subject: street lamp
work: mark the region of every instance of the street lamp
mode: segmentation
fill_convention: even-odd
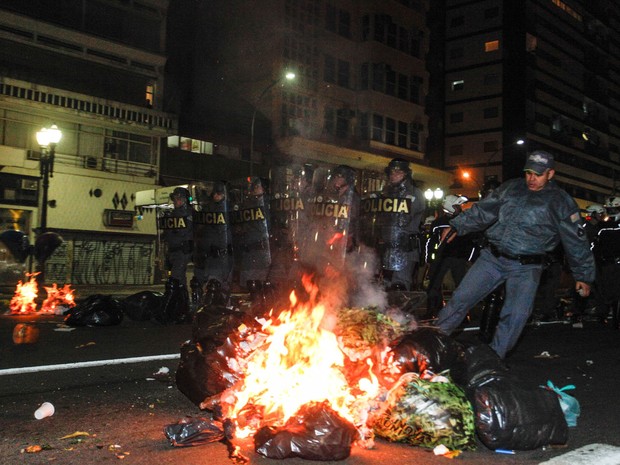
[[[485,164],[483,172],[483,177],[485,183],[487,179],[487,170],[490,164],[494,157],[504,149],[504,146],[503,146],[499,148],[489,156]],[[521,145],[525,144],[525,140],[523,139],[518,139],[511,144],[508,146],[517,145]]]
[[[255,122],[258,109],[258,106],[266,94],[275,86],[284,80],[290,81],[296,78],[296,73],[288,71],[283,76],[269,84],[261,93],[258,98],[254,106],[254,108],[251,123],[251,129],[250,152],[250,176],[252,176],[253,172],[254,147],[255,129]]]
[[[54,123],[50,128],[43,128],[36,133],[37,141],[41,148],[40,165],[40,173],[42,180],[42,201],[40,223],[39,227],[41,232],[45,232],[47,228],[47,212],[48,200],[49,178],[53,177],[53,171],[55,151],[56,146],[62,138],[62,133]]]

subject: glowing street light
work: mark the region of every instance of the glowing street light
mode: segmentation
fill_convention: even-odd
[[[56,146],[60,141],[62,137],[62,133],[54,123],[50,128],[43,128],[35,134],[38,143],[41,148],[40,165],[40,173],[42,180],[42,195],[41,216],[39,228],[43,233],[47,228],[47,212],[49,184],[49,178],[53,177],[53,173],[55,150]]]
[[[253,172],[254,147],[255,131],[255,123],[258,106],[264,97],[272,88],[278,84],[283,81],[291,81],[296,78],[296,74],[288,70],[283,76],[269,84],[261,93],[258,98],[254,106],[254,108],[251,123],[251,129],[250,152],[250,176],[252,176]]]

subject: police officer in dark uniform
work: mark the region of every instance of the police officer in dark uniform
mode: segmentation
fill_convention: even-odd
[[[192,258],[193,244],[193,220],[192,209],[190,203],[190,193],[186,188],[180,187],[176,187],[170,197],[173,203],[173,209],[165,213],[159,220],[159,225],[166,250],[166,267],[170,276],[178,281],[180,285],[185,286],[187,285],[186,273],[188,265]]]
[[[391,160],[385,170],[388,177],[388,181],[381,194],[382,202],[380,221],[380,237],[378,246],[381,257],[384,284],[386,289],[411,291],[413,286],[413,276],[420,261],[421,245],[420,227],[425,208],[425,203],[423,193],[414,183],[409,162],[403,159],[397,158]]]
[[[597,263],[597,267],[600,274],[598,281],[597,279],[598,288],[608,308],[614,328],[620,328],[620,288],[618,284],[620,281],[620,196],[611,196],[606,199],[604,207],[607,218],[603,226],[599,231],[593,250]]]

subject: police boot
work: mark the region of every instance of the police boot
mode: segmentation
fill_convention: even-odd
[[[488,344],[492,341],[498,323],[503,301],[500,295],[496,292],[492,292],[485,300],[483,304],[479,328],[479,339],[483,342]]]
[[[206,286],[206,293],[204,297],[204,302],[205,306],[225,306],[228,300],[226,296],[222,290],[222,285],[220,281],[214,278],[209,280]]]
[[[247,280],[247,288],[249,292],[250,296],[249,296],[251,304],[252,314],[258,314],[262,313],[264,306],[264,301],[262,289],[262,282],[259,280]]]

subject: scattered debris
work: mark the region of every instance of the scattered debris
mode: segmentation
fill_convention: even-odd
[[[54,405],[49,402],[43,402],[40,407],[35,411],[34,416],[37,420],[40,420],[53,415],[55,413],[55,409]]]
[[[85,348],[86,347],[96,345],[96,343],[92,341],[84,344],[81,344],[75,347],[77,349]]]
[[[542,351],[539,355],[535,355],[534,358],[545,358],[549,359],[554,358],[559,358],[559,355],[555,354],[551,354],[547,351]]]
[[[38,445],[32,445],[20,450],[21,453],[38,453],[42,451],[43,450],[42,446]]]
[[[88,437],[91,435],[87,432],[77,431],[73,433],[59,438],[61,440],[76,438],[83,437],[83,436]]]

